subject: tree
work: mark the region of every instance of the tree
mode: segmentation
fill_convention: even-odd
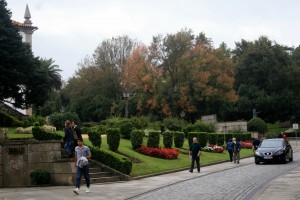
[[[0,0],[0,58],[0,102],[8,102],[18,108],[25,108],[33,105],[40,106],[46,101],[51,90],[48,85],[50,79],[44,67],[42,67],[40,60],[34,56],[29,45],[21,42],[22,40],[17,28],[12,25],[11,19],[11,12],[6,8],[7,4],[5,0]]]

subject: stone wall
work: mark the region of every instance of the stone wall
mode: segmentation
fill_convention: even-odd
[[[2,179],[2,187],[19,187],[30,186],[31,184],[30,172],[35,169],[44,169],[48,171],[53,175],[53,171],[54,161],[61,159],[61,145],[60,141],[52,140],[54,141],[47,141],[25,140],[4,140],[0,146],[0,187],[1,185],[1,177]]]
[[[217,130],[215,131],[220,132],[227,133],[227,132],[235,130],[243,131],[247,131],[247,122],[241,121],[237,121],[235,122],[222,122],[216,123]]]

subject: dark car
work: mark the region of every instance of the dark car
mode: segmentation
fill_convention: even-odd
[[[288,141],[282,138],[277,138],[275,139],[265,139],[261,142],[259,146],[255,152],[255,162],[256,164],[260,164],[260,162],[268,162],[277,161],[281,162],[286,163],[290,161],[293,161],[293,150],[291,146]]]

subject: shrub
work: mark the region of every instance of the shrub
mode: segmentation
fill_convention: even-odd
[[[209,144],[213,144],[216,145],[217,143],[218,134],[216,133],[209,133],[208,136],[208,142]]]
[[[34,127],[32,127],[32,131],[33,137],[37,140],[61,140],[62,138],[62,136],[56,133],[50,132],[45,131],[42,127],[36,126]]]
[[[172,148],[173,142],[173,132],[169,131],[166,131],[163,135],[163,143],[165,148]]]
[[[230,140],[232,140],[233,136],[233,134],[231,133],[226,133],[225,135],[225,139],[226,143]]]
[[[263,134],[268,131],[267,124],[267,123],[260,118],[259,117],[256,117],[252,118],[249,122],[248,120],[247,126],[247,130],[250,131],[257,131],[259,133]]]
[[[41,116],[36,116],[38,117],[30,117],[27,119],[22,121],[22,127],[27,127],[34,126],[34,123],[37,123],[41,126],[45,124],[46,124],[46,120]]]
[[[109,152],[96,147],[89,147],[91,151],[93,159],[116,170],[128,175],[131,173],[132,167],[132,163],[128,158],[121,155],[116,155]]]
[[[72,112],[61,113],[55,112],[49,116],[49,121],[51,125],[55,126],[57,130],[63,130],[64,126],[64,122],[67,120],[74,121],[79,121],[79,118],[77,114],[73,112],[71,113]]]
[[[186,137],[187,137],[189,132],[202,132],[211,133],[215,132],[216,128],[214,124],[204,124],[201,120],[197,120],[195,124],[189,124],[189,125],[185,127],[183,131],[184,131]]]
[[[252,145],[253,146],[251,142],[240,142],[241,147],[247,149],[252,149]]]
[[[0,112],[0,126],[8,127],[12,127],[20,125],[21,122],[16,118],[15,117],[8,114],[4,112]]]
[[[131,131],[135,128],[135,124],[131,121],[129,119],[126,119],[122,120],[122,121],[120,125],[119,125],[122,138],[126,139],[130,139],[131,135],[130,136]]]
[[[222,147],[215,145],[208,145],[210,146],[205,146],[203,149],[203,151],[210,152],[223,153],[224,150],[223,147]]]
[[[174,143],[176,148],[182,148],[184,143],[185,136],[183,132],[181,132],[175,131],[174,134]]]
[[[106,130],[107,136],[107,143],[108,145],[110,150],[113,151],[117,151],[120,143],[120,130],[116,128],[110,128]]]
[[[148,147],[152,147],[157,148],[159,147],[160,136],[160,132],[158,131],[150,131],[148,136],[147,145]]]
[[[247,132],[243,132],[245,133],[241,133],[240,136],[240,141],[247,141],[251,140],[251,133]]]
[[[136,149],[142,146],[143,142],[143,138],[144,134],[143,130],[133,130],[131,133],[131,142],[133,149]]]
[[[156,148],[144,146],[142,146],[136,150],[141,153],[149,156],[161,158],[166,159],[176,159],[178,157],[179,153],[176,149],[166,148]]]
[[[15,131],[16,134],[32,134],[32,127],[22,128],[24,127],[17,127]]]
[[[98,147],[100,148],[101,146],[102,141],[101,136],[101,134],[95,129],[91,128],[89,132],[88,133],[89,140],[90,140],[93,146]]]
[[[184,121],[174,117],[168,117],[164,119],[163,120],[163,125],[169,129],[169,130],[174,131],[181,131],[183,126],[184,126]]]
[[[205,132],[189,132],[188,135],[188,139],[189,145],[193,142],[193,138],[196,137],[198,139],[198,143],[199,143],[201,147],[205,147],[207,144],[208,138],[208,134]]]
[[[49,173],[47,170],[41,169],[37,169],[35,170],[34,170],[30,172],[30,176],[32,179],[34,183],[34,184],[39,185],[49,184],[51,181],[50,171]]]

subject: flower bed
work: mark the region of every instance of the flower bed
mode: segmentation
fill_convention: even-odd
[[[248,149],[252,149],[252,145],[253,146],[251,142],[242,142],[241,140],[240,144],[242,148]]]
[[[204,146],[204,151],[211,152],[222,153],[224,150],[224,148],[220,146],[214,145],[210,145],[205,147]]]
[[[143,146],[137,149],[137,151],[141,153],[149,156],[161,158],[166,159],[176,159],[178,157],[179,153],[176,149],[168,148],[158,148],[148,147],[143,145]]]

